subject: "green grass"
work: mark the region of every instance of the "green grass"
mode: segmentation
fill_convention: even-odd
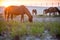
[[[50,15],[52,16],[46,15],[37,15],[37,17],[60,17],[60,15]]]
[[[20,23],[22,22],[12,21],[7,22],[3,21],[0,21],[0,32],[8,30],[10,33],[11,31],[11,35],[12,37],[18,34],[19,35],[26,35],[24,34],[36,35],[40,34],[41,35],[44,31],[45,29],[49,29],[51,34],[55,34],[59,33],[60,34],[59,30],[60,32],[60,22],[34,22],[32,23],[28,22]]]
[[[49,23],[48,25],[50,29],[50,32],[53,34],[60,34],[60,22],[56,22],[52,23]]]
[[[4,30],[6,30],[7,29],[6,22],[2,21],[0,21],[0,33]]]

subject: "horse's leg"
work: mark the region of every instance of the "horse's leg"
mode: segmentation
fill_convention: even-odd
[[[53,16],[55,16],[55,12],[54,11]]]
[[[37,14],[35,11],[35,16]]]
[[[48,13],[44,14],[47,16]]]
[[[49,16],[51,16],[51,13],[49,13]]]
[[[60,17],[60,12],[59,15]]]
[[[4,19],[7,21],[8,12],[5,11],[4,15]]]
[[[22,14],[21,17],[21,22],[24,22],[24,14]]]
[[[56,17],[57,16],[57,12],[55,12]]]
[[[13,20],[13,14],[11,14],[11,20]]]
[[[9,14],[10,13],[6,14],[6,21],[9,21]]]
[[[5,12],[4,15],[4,19],[7,20],[6,17],[7,19],[7,14]]]
[[[35,11],[35,15],[37,15],[37,11]]]
[[[31,13],[34,15],[34,12]]]

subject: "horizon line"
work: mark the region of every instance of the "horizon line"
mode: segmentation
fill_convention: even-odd
[[[24,6],[31,7],[60,7],[60,6],[37,6],[33,5],[29,6],[30,5],[26,5]],[[21,6],[19,5],[9,5],[12,6]],[[1,7],[6,7],[4,6],[0,6]]]

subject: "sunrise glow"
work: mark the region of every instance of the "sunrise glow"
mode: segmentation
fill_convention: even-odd
[[[60,0],[0,0],[0,6],[5,6],[6,7],[12,5],[19,5],[17,6],[22,5],[33,6],[60,6]],[[59,2],[59,5],[58,4]]]
[[[7,7],[11,5],[11,3],[9,2],[6,2],[2,3],[2,5],[3,6]]]
[[[1,6],[3,6],[7,7],[11,5],[18,5],[19,2],[13,1],[3,1],[1,4]],[[20,4],[19,3],[19,5],[20,5]]]

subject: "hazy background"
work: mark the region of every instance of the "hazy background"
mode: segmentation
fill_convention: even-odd
[[[60,0],[0,0],[0,6],[11,5],[20,5],[33,6],[46,6],[44,7],[49,6],[58,6],[59,5],[60,7]]]
[[[33,6],[58,6],[59,5],[60,7],[60,0],[0,0],[0,6],[11,5],[20,5]]]
[[[60,10],[60,0],[0,0],[0,13],[3,13],[4,7],[6,7],[12,5],[18,5],[16,6],[22,5],[26,5],[30,12],[32,12],[32,9],[37,9],[37,13],[39,14],[43,14],[43,10],[50,7],[58,7]]]

